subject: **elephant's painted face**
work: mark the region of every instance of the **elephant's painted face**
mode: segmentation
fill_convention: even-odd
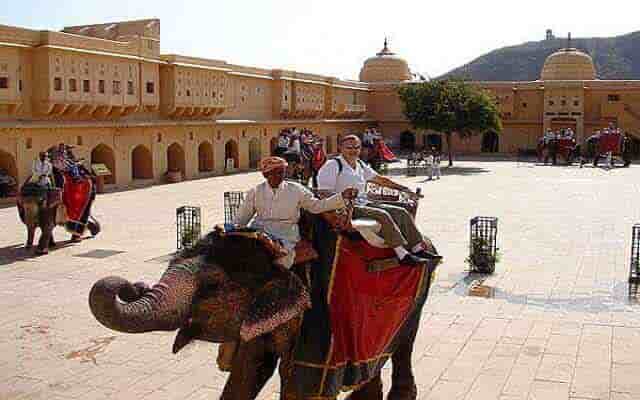
[[[309,306],[309,295],[301,280],[289,272],[279,269],[273,264],[271,255],[262,244],[251,238],[221,235],[215,232],[208,235],[193,248],[185,251],[173,260],[158,283],[150,289],[134,285],[120,277],[107,277],[94,284],[89,297],[90,308],[97,320],[107,327],[121,332],[138,333],[159,330],[180,330],[174,346],[174,352],[193,339],[221,342],[236,340],[240,337],[247,340],[267,332],[274,327],[299,315]]]

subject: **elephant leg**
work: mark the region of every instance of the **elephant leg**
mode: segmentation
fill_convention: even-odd
[[[387,400],[415,400],[417,397],[417,388],[412,370],[412,354],[415,340],[419,324],[419,316],[409,323],[412,323],[404,341],[398,347],[392,356],[392,386],[387,398]]]
[[[262,388],[275,369],[275,363],[277,359],[265,363],[263,359],[265,351],[263,339],[259,338],[248,343],[240,343],[233,360],[231,373],[226,383],[220,400],[251,400],[255,399]],[[268,372],[272,362],[274,363],[270,375]]]
[[[36,227],[34,226],[27,226],[27,239],[25,247],[28,249],[32,248],[35,234],[35,231]]]
[[[48,254],[49,248],[49,243],[51,239],[51,228],[47,226],[41,226],[41,235],[38,244],[37,252],[40,254]]]
[[[353,392],[349,395],[348,400],[383,400],[383,386],[382,381],[380,375],[377,376]]]

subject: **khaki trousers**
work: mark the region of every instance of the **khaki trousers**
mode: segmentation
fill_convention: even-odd
[[[393,248],[400,246],[406,247],[409,251],[424,240],[422,235],[417,228],[412,217],[406,209],[397,205],[386,203],[368,203],[363,206],[357,205],[354,207],[353,218],[373,218],[381,224],[381,235],[387,245]]]

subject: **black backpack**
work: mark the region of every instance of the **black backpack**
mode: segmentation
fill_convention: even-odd
[[[334,160],[337,162],[338,166],[338,175],[340,175],[342,173],[343,169],[343,165],[339,157],[334,157],[329,159],[330,160]],[[359,163],[361,167],[362,168],[366,167],[365,166],[365,163],[359,157],[357,160],[358,165]]]

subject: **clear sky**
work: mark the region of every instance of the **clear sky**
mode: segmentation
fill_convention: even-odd
[[[544,39],[546,28],[553,29],[555,35],[565,37],[570,30],[573,37],[592,37],[613,36],[640,30],[640,2],[630,0],[597,2],[567,0],[499,1],[495,0],[465,1],[392,0],[387,2],[354,0],[189,0],[177,1],[155,0],[46,0],[0,0],[5,5],[0,13],[0,24],[47,30],[59,30],[66,26],[120,21],[130,19],[161,18],[161,52],[217,59],[237,64],[270,68],[281,68],[356,80],[362,63],[381,49],[385,35],[389,37],[390,48],[408,61],[412,71],[434,77],[442,74],[496,48]]]

